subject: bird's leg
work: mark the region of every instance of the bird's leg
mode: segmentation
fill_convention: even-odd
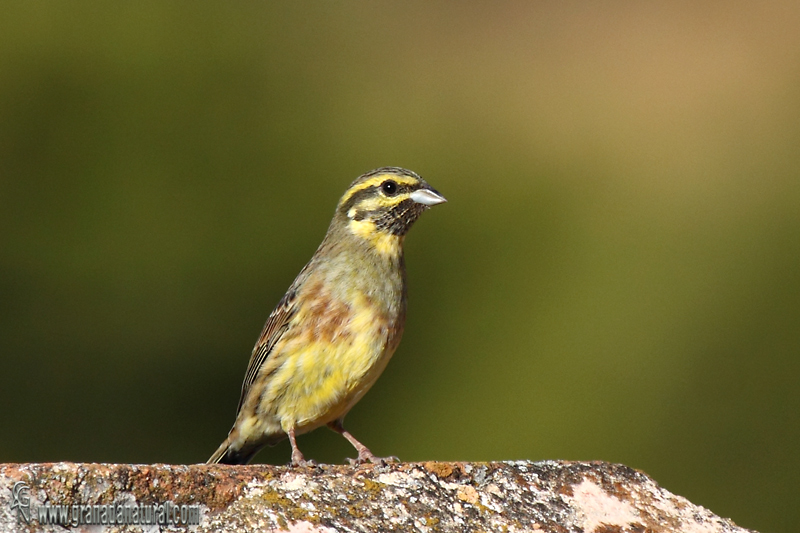
[[[342,420],[338,419],[328,423],[329,427],[346,438],[355,448],[358,452],[358,459],[347,459],[352,464],[362,464],[368,462],[382,465],[388,463],[399,462],[398,458],[393,456],[384,458],[375,456],[366,446],[357,440],[354,436],[344,429]]]
[[[294,428],[290,428],[287,432],[290,442],[292,450],[292,460],[291,462],[292,466],[315,466],[316,462],[312,460],[305,460],[302,453],[297,446],[295,432]]]

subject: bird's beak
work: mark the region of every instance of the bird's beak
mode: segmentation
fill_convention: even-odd
[[[431,189],[418,189],[410,194],[410,199],[417,203],[427,206],[431,206],[446,202],[447,200],[437,192]]]

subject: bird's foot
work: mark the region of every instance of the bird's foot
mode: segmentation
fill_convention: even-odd
[[[358,465],[368,463],[376,464],[381,466],[385,466],[392,463],[398,463],[400,462],[399,458],[395,456],[383,457],[378,457],[370,453],[368,454],[359,454],[359,457],[356,459],[348,458],[347,461],[352,465]]]
[[[317,463],[314,459],[305,459],[303,455],[299,450],[295,448],[292,453],[292,458],[290,466],[295,467],[316,467]]]
[[[318,464],[315,460],[311,459],[307,460],[303,458],[297,459],[293,458],[289,466],[296,467],[307,467],[309,468],[318,466]]]

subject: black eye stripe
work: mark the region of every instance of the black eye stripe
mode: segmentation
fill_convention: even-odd
[[[377,190],[377,186],[372,186],[365,189],[358,191],[351,196],[341,207],[342,211],[346,213],[353,207],[365,199],[371,197],[375,195]]]
[[[419,184],[405,184],[394,182],[394,180],[388,179],[378,185],[374,185],[358,191],[353,194],[340,208],[341,212],[346,213],[353,207],[357,207],[364,200],[377,195],[392,197],[396,197],[401,194],[412,192],[423,187]],[[389,195],[382,193],[382,186],[388,181],[393,181],[396,185],[396,193]]]
[[[416,184],[412,185],[406,184],[399,184],[395,182],[396,190],[391,196],[396,196],[405,193],[409,193],[416,189],[421,188]]]

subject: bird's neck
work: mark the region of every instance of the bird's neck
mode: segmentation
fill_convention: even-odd
[[[361,242],[373,250],[375,254],[391,261],[395,261],[402,256],[404,236],[395,234],[385,230],[378,229],[373,221],[367,219],[362,220],[348,220],[345,230],[351,238]]]

